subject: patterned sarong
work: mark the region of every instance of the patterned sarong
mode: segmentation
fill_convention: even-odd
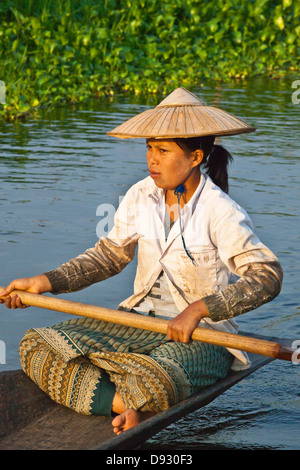
[[[110,415],[112,402],[116,390],[118,391],[127,409],[131,408],[142,411],[162,411],[184,399],[199,389],[207,386],[226,376],[232,364],[232,355],[224,348],[196,341],[187,344],[170,342],[166,336],[162,334],[90,319],[78,318],[49,327],[28,330],[20,344],[20,357],[23,370],[31,379],[55,401],[71,408],[80,413],[87,414]]]

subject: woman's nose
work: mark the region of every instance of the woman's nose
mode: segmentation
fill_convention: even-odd
[[[152,149],[151,151],[148,151],[148,155],[147,156],[149,164],[149,165],[152,164],[156,164],[157,166],[158,162],[158,152],[156,152],[156,151]]]

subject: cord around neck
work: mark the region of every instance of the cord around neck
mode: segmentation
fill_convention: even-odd
[[[178,207],[179,216],[180,232],[183,245],[185,251],[188,257],[190,258],[194,265],[195,265],[195,263],[194,259],[188,250],[187,250],[183,234],[182,224],[181,211],[180,200],[183,193],[184,195],[185,189],[184,183],[182,183],[175,188],[174,193],[177,197]],[[190,176],[189,174],[188,178]]]

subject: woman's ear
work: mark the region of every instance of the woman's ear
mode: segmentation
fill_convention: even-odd
[[[202,161],[203,159],[204,153],[202,149],[198,149],[192,152],[193,156],[193,167],[195,167],[199,165]]]

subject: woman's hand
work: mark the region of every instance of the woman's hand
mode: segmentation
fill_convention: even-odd
[[[168,326],[167,335],[169,339],[178,342],[188,343],[190,341],[192,333],[198,325],[199,321],[204,317],[210,316],[204,303],[201,299],[191,304],[177,316],[169,322]]]
[[[21,300],[17,294],[9,295],[13,290],[21,290],[29,292],[38,294],[51,291],[51,284],[48,278],[44,274],[32,277],[22,278],[14,280],[0,293],[0,297],[6,297],[5,300],[0,298],[0,303],[5,303],[6,307],[15,309],[18,308],[25,308],[28,306],[23,304]]]

